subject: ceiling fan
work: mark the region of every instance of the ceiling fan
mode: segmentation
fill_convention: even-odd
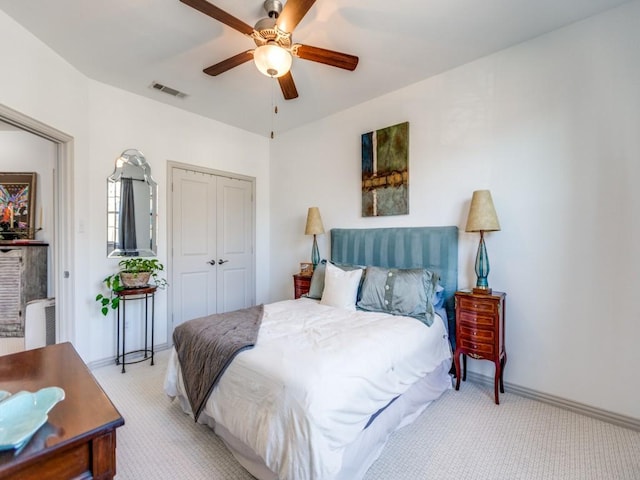
[[[288,0],[284,6],[280,0],[266,0],[263,5],[269,17],[258,20],[254,28],[205,0],[180,0],[180,1],[251,38],[257,44],[255,49],[245,51],[204,69],[204,73],[214,76],[221,74],[252,59],[263,74],[278,79],[285,100],[297,98],[298,94],[291,72],[292,56],[352,71],[356,68],[359,58],[355,56],[312,46],[292,43],[292,32],[316,0]]]

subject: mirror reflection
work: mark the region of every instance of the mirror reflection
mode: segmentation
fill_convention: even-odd
[[[151,175],[151,169],[144,156],[138,149],[127,149],[116,159],[114,172],[107,178],[107,251],[108,257],[147,256],[156,256],[156,217],[157,185]]]

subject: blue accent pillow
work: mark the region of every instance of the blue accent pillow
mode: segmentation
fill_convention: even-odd
[[[435,289],[438,282],[438,275],[426,269],[399,269],[375,267],[367,267],[367,273],[362,288],[361,297],[357,304],[358,308],[362,310],[389,313],[395,315],[409,316],[417,319],[429,326],[433,324],[434,310],[433,301]]]
[[[433,304],[435,313],[441,317],[443,321],[447,333],[449,333],[448,315],[444,303],[445,298],[444,295],[444,287],[438,282],[435,289],[432,302]]]
[[[444,307],[444,287],[438,282],[435,288],[432,302],[435,309],[439,309]]]

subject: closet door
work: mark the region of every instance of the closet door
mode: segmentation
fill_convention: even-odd
[[[173,329],[186,320],[208,315],[217,311],[216,293],[217,289],[216,252],[216,178],[211,175],[192,172],[173,168],[172,215],[172,236],[173,256],[171,278],[169,289],[173,299],[172,306]]]
[[[218,261],[217,270],[217,312],[225,312],[247,307],[253,304],[253,241],[252,228],[253,224],[252,193],[251,183],[243,180],[225,177],[217,177],[217,257]]]
[[[185,321],[215,313],[220,313],[250,306],[254,303],[253,215],[252,185],[249,181],[201,172],[172,168],[172,247],[173,251],[171,279],[169,288],[172,296],[172,329]]]

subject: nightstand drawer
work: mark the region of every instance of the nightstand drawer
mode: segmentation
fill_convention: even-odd
[[[482,314],[493,315],[498,312],[498,303],[493,301],[484,300],[480,300],[476,298],[457,297],[457,301],[459,302],[459,308],[462,310],[470,310],[478,314]]]
[[[479,315],[474,312],[470,311],[458,310],[458,320],[461,324],[466,323],[472,326],[476,325],[481,326],[490,327],[494,327],[496,321],[495,317],[491,317],[487,316]]]
[[[495,336],[494,331],[485,329],[479,329],[465,325],[461,325],[459,334],[461,338],[467,339],[480,342],[493,343]]]
[[[304,295],[308,293],[310,289],[311,276],[309,276],[296,274],[292,277],[294,277],[294,298],[297,299]]]
[[[486,343],[482,343],[477,341],[470,340],[463,337],[458,339],[459,344],[462,348],[470,353],[474,353],[480,355],[493,356],[494,352],[493,344]]]

